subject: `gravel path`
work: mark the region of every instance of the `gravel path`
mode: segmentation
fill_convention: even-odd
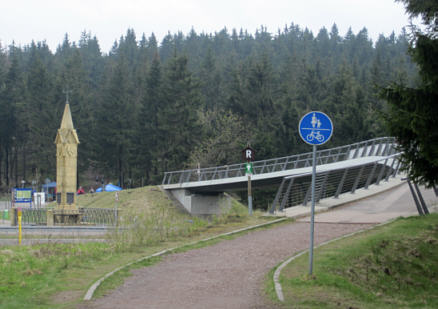
[[[310,228],[306,218],[300,222],[290,223],[265,230],[253,231],[245,235],[207,247],[167,256],[158,264],[133,271],[133,276],[126,279],[124,284],[104,297],[80,305],[79,308],[173,308],[228,308],[275,308],[263,294],[265,276],[275,266],[292,255],[308,248]],[[328,240],[362,229],[398,216],[415,214],[415,208],[409,190],[404,186],[370,197],[333,211],[317,215],[315,227],[315,245]],[[427,201],[434,203],[438,202],[431,190],[422,190]]]
[[[293,254],[308,248],[309,240],[309,223],[292,223],[265,230],[255,231],[232,240],[223,241],[215,245],[182,253],[169,255],[156,265],[132,271],[134,275],[125,280],[124,284],[112,293],[101,298],[81,305],[80,308],[226,308],[272,308],[274,304],[269,304],[263,294],[263,282],[266,275],[275,265]],[[315,225],[315,244],[368,227],[369,224],[325,224]]]

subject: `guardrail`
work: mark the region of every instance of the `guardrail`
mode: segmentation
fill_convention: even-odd
[[[395,144],[395,138],[391,137],[382,137],[361,142],[329,149],[317,151],[317,165],[333,163],[361,157],[374,156],[387,156],[396,153]],[[178,184],[190,182],[208,181],[213,180],[245,176],[245,163],[228,165],[198,169],[193,169],[165,172],[162,185]],[[288,170],[298,168],[307,167],[312,165],[312,152],[307,153],[253,162],[254,174],[262,174]]]
[[[395,177],[400,170],[401,164],[400,157],[402,153],[396,153],[380,159],[357,166],[341,168],[322,172],[317,172],[315,182],[315,201],[319,202],[322,198],[333,197],[337,198],[340,194],[349,192],[353,193],[360,188],[367,188],[372,184],[378,185],[382,180],[387,181],[391,177]],[[273,213],[278,208],[280,212],[285,208],[302,204],[304,207],[311,200],[311,181],[312,175],[310,174],[284,177],[278,190],[269,212]]]

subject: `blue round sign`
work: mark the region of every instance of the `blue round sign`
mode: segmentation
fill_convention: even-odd
[[[313,111],[308,113],[302,117],[299,123],[299,131],[300,135],[304,142],[311,145],[321,145],[327,142],[331,138],[333,131],[333,124],[331,120],[324,112]]]

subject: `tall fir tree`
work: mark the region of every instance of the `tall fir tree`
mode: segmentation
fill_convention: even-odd
[[[156,54],[152,63],[144,86],[145,90],[143,95],[138,124],[137,135],[137,145],[136,150],[138,155],[137,160],[141,173],[141,177],[145,177],[146,183],[157,182],[160,176],[156,164],[153,163],[158,161],[154,159],[157,151],[158,139],[158,129],[159,125],[158,118],[159,111],[163,104],[162,79],[161,65],[157,54]]]
[[[414,61],[419,65],[421,81],[416,88],[409,87],[403,84],[394,84],[383,90],[382,97],[386,99],[389,104],[386,118],[390,133],[396,137],[403,154],[404,166],[411,180],[429,185],[438,185],[438,70],[438,5],[437,1],[401,0],[406,6],[406,11],[413,17],[420,16],[426,27],[426,32],[422,32],[418,29],[415,30],[410,52]]]
[[[163,103],[158,112],[158,134],[157,157],[156,159],[161,171],[181,169],[189,157],[191,151],[197,144],[202,137],[202,129],[199,124],[198,117],[198,109],[200,106],[200,99],[199,84],[194,79],[187,66],[187,58],[183,56],[175,56],[169,62],[166,68],[163,91]]]
[[[96,123],[97,121],[95,140],[96,152],[94,158],[98,163],[98,167],[102,170],[107,180],[115,176],[118,181],[118,185],[123,186],[130,164],[130,155],[132,152],[132,139],[134,131],[131,122],[135,118],[132,112],[132,104],[128,92],[127,65],[123,60],[123,58],[119,58],[108,79],[105,91],[98,108],[95,112]]]

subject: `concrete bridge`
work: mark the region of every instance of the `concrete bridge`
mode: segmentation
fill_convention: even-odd
[[[397,152],[395,139],[391,137],[382,137],[344,146],[317,151],[317,181],[316,192],[318,201],[322,198],[338,195],[349,191],[353,193],[356,189],[374,184],[378,184],[383,180],[387,180],[397,174],[401,165],[399,159],[400,153]],[[223,192],[242,191],[246,190],[248,178],[245,174],[245,163],[197,169],[193,169],[169,172],[165,173],[161,186],[167,191],[192,214],[215,214],[220,212],[221,207],[227,207],[230,201]],[[277,186],[278,190],[274,201],[270,208],[271,212],[298,205],[306,205],[310,198],[310,187],[312,163],[312,152],[295,155],[253,162],[254,173],[251,177],[253,187]]]

